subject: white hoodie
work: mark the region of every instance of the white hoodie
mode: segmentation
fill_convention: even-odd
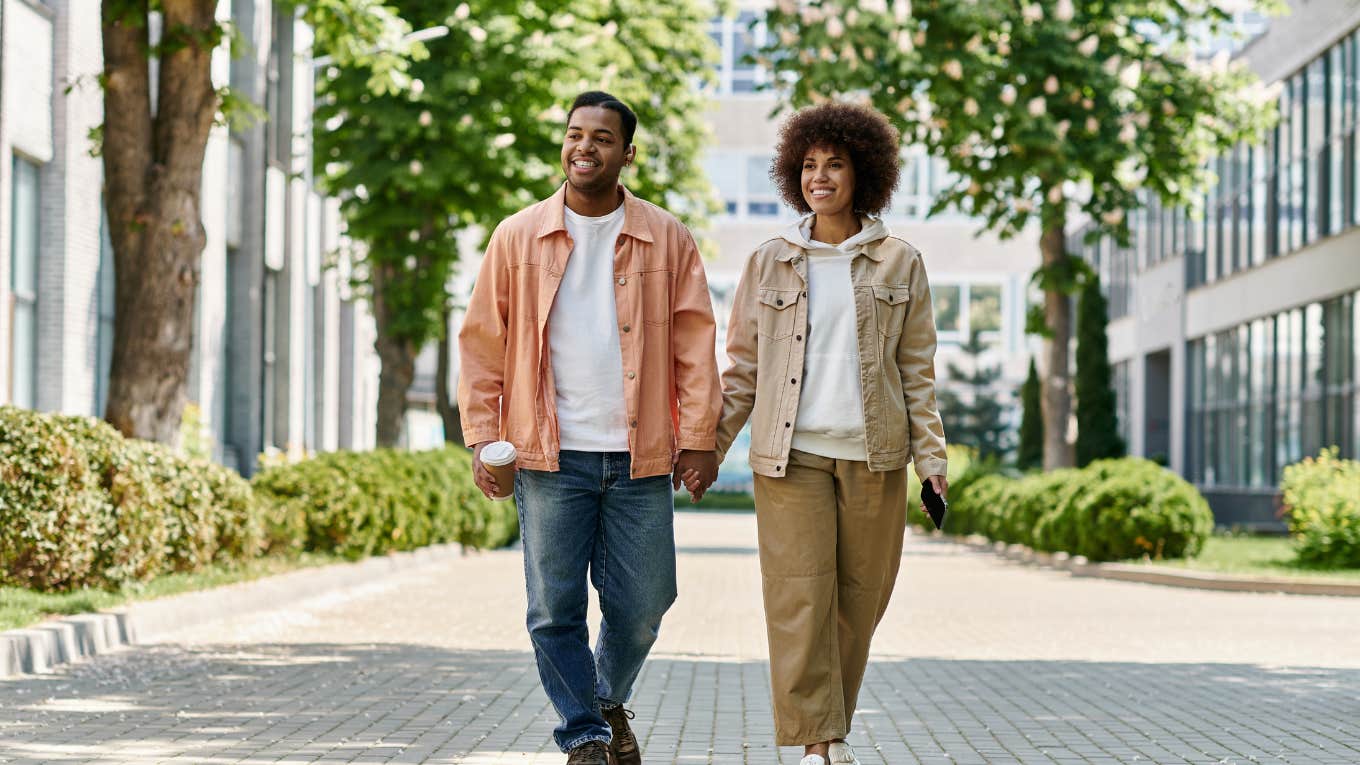
[[[814,215],[809,215],[780,233],[782,237],[808,254],[808,321],[802,391],[791,445],[793,449],[835,459],[867,461],[853,287],[851,279],[851,262],[866,246],[888,237],[890,232],[880,219],[861,217],[862,230],[836,246],[810,239]]]

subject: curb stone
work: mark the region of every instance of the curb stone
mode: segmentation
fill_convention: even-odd
[[[1069,572],[1073,576],[1097,578],[1181,587],[1234,592],[1360,597],[1360,583],[1328,582],[1317,580],[1257,577],[1196,571],[1176,571],[1129,564],[1091,562],[1083,556],[1072,556],[1064,552],[1049,553],[1036,551],[1023,545],[995,542],[979,535],[955,536],[936,531],[918,535],[930,542],[960,544],[980,552],[990,552],[1009,561]]]
[[[179,629],[228,617],[293,607],[305,601],[368,583],[385,576],[417,568],[464,553],[462,545],[450,543],[368,558],[360,561],[307,568],[248,581],[129,604],[105,611],[54,618],[23,628],[0,632],[0,680],[25,674],[49,674],[58,668],[138,644],[153,642]]]

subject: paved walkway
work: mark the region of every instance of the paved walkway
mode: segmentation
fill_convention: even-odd
[[[866,763],[1285,763],[1335,765],[1360,763],[1360,599],[1207,592],[1087,579],[1014,565],[951,544],[911,539],[896,596],[877,638],[852,741]],[[513,550],[465,556],[309,603],[303,608],[184,631],[170,642],[105,657],[52,676],[0,682],[0,763],[106,763],[562,763],[549,739],[555,718],[539,688],[522,625],[524,603],[520,555]],[[796,763],[798,751],[774,748],[752,516],[683,514],[677,525],[682,592],[635,694],[636,724],[649,763]]]

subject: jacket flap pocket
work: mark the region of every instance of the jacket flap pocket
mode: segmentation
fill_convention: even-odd
[[[761,289],[759,293],[758,298],[761,304],[768,306],[777,310],[781,310],[795,304],[799,297],[800,292],[796,290]]]
[[[891,305],[895,305],[907,302],[910,298],[910,294],[909,285],[872,285],[874,296],[877,300],[882,301]]]

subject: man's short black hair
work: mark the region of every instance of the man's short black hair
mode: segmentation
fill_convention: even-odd
[[[623,132],[624,146],[628,147],[632,143],[637,123],[637,118],[634,112],[625,104],[611,94],[601,91],[590,91],[579,94],[573,103],[568,115],[568,122],[577,109],[584,107],[600,107],[616,112],[620,118]]]

